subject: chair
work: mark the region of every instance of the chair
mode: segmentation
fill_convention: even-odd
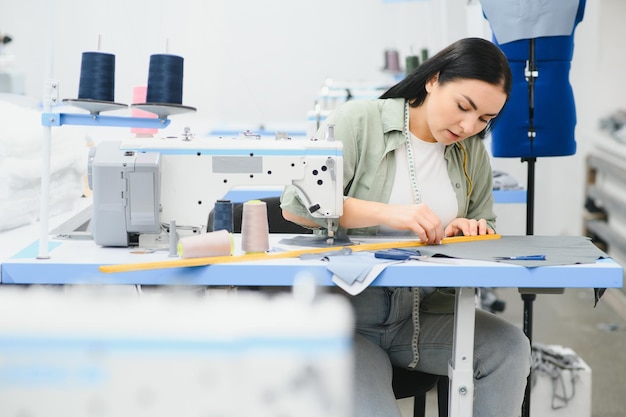
[[[394,367],[392,383],[394,394],[397,399],[414,397],[414,417],[425,417],[426,393],[436,387],[438,394],[438,405],[439,417],[446,417],[448,413],[448,378],[441,376]],[[278,233],[295,234],[312,233],[312,231],[286,220],[282,216],[279,196],[259,199],[267,204],[269,233]],[[233,233],[241,233],[241,227],[243,203],[235,203],[233,209]],[[210,212],[208,222],[208,231],[212,231],[213,219],[213,211]]]
[[[269,197],[258,199],[266,203],[267,208],[269,231],[271,233],[300,234],[311,234],[312,230],[308,229],[289,221],[285,220],[282,215],[282,210],[280,207],[280,197]],[[233,203],[233,233],[241,233],[241,228],[243,207],[243,203]],[[209,215],[207,231],[213,231],[213,219],[214,213],[212,209]]]
[[[437,391],[438,413],[439,417],[448,417],[448,399],[449,381],[447,377],[410,370],[393,366],[393,373],[392,386],[396,398],[400,399],[414,397],[413,412],[414,417],[426,417],[426,394],[435,387]]]

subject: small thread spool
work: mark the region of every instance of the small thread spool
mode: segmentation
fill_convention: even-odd
[[[144,85],[140,86],[135,86],[133,89],[133,104],[142,103],[146,103],[147,91],[147,86]],[[152,137],[159,130],[155,128],[131,128],[131,133],[135,134],[139,137]],[[158,116],[156,114],[149,112],[133,107],[131,111],[131,116],[134,117],[152,118],[156,118]]]
[[[394,72],[400,72],[399,54],[397,50],[386,50],[384,55],[385,59],[385,65],[384,70]]]
[[[243,204],[241,233],[242,237],[242,250],[247,253],[259,253],[269,251],[269,227],[267,213],[267,206],[265,202],[258,200],[251,200]]]
[[[147,95],[146,99],[148,103],[152,103],[173,104],[182,105],[183,74],[184,60],[182,57],[168,54],[155,54],[150,56],[149,73],[147,87]]]
[[[221,230],[225,230],[232,233],[234,229],[233,214],[233,203],[229,200],[218,200],[215,204],[214,210],[213,225],[213,231]]]
[[[410,55],[405,58],[405,74],[408,75],[412,73],[419,65],[419,60],[418,56],[414,55]]]
[[[98,52],[83,52],[82,56],[78,98],[82,100],[93,100],[109,102],[114,102],[115,72],[115,57],[113,54]]]
[[[210,232],[204,234],[185,237],[180,239],[178,243],[178,255],[182,258],[195,258],[219,256],[227,256],[232,254],[234,250],[234,242],[231,234],[224,230],[218,230],[220,231]]]

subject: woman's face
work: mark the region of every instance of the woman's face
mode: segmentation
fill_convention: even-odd
[[[441,84],[440,85],[436,76],[426,84],[427,97],[422,106],[425,118],[423,126],[427,132],[420,132],[420,139],[432,142],[436,141],[446,145],[463,140],[480,132],[486,128],[488,122],[499,114],[504,105],[507,97],[501,86],[496,86],[483,81],[472,79],[460,79]]]

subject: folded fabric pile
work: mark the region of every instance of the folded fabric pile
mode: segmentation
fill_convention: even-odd
[[[35,107],[7,99],[7,94],[0,97],[0,112],[2,119],[0,126],[0,231],[17,227],[37,221],[40,215],[42,159],[42,148],[44,129],[41,123],[41,111]],[[74,126],[52,128],[49,211],[50,216],[61,214],[75,208],[85,189],[84,180],[87,169],[88,148],[84,131]]]

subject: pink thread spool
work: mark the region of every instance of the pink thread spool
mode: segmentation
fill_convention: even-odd
[[[267,206],[265,202],[258,200],[251,200],[243,204],[241,232],[242,238],[242,250],[247,253],[261,253],[269,250],[269,227],[267,213]]]
[[[138,104],[145,103],[147,94],[147,86],[137,86],[133,88],[133,99],[132,104]],[[155,128],[131,128],[131,133],[135,134],[139,137],[152,137],[159,130]],[[131,116],[134,117],[157,118],[157,114],[149,112],[133,107],[131,110]]]
[[[391,72],[401,72],[400,66],[399,53],[397,50],[385,50],[384,54],[385,60],[385,66],[383,70]]]
[[[180,239],[178,243],[177,249],[179,257],[184,258],[196,258],[232,255],[234,247],[234,242],[231,234],[225,230],[214,231],[203,234],[185,237]]]

